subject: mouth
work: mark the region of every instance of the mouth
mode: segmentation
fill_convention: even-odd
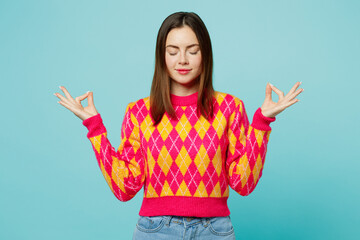
[[[176,71],[180,74],[185,75],[191,71],[191,69],[176,69]]]

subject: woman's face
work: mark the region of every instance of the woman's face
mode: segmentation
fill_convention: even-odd
[[[198,82],[197,79],[202,71],[202,58],[198,40],[195,34],[191,28],[185,25],[184,27],[172,29],[168,34],[166,41],[166,45],[165,60],[168,73],[171,79],[171,93],[176,95],[183,96],[189,95],[197,91]]]

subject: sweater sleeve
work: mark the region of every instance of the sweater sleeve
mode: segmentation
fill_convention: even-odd
[[[245,109],[244,102],[235,97],[235,108],[230,117],[228,133],[229,143],[226,162],[230,187],[243,196],[249,195],[255,188],[262,174],[269,137],[271,130],[269,124],[276,119],[263,116],[261,112],[261,108],[258,108],[254,115],[252,124],[249,127],[249,123]]]
[[[104,125],[100,113],[83,121],[83,125],[89,130],[87,136],[91,143],[101,171],[106,181],[114,195],[121,201],[127,201],[134,197],[136,193],[140,190],[143,185],[145,178],[144,166],[145,166],[140,147],[139,128],[136,118],[131,110],[133,103],[130,103],[127,107],[122,125],[121,134],[121,141],[120,145],[116,151],[111,145],[107,137],[107,131]]]

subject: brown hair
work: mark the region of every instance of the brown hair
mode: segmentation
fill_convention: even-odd
[[[205,25],[201,19],[197,14],[190,12],[176,12],[167,17],[163,22],[158,32],[155,53],[155,69],[151,88],[150,99],[150,110],[155,126],[160,122],[165,112],[167,112],[170,117],[175,117],[175,111],[171,103],[170,94],[170,78],[168,75],[165,60],[165,45],[167,36],[170,31],[175,28],[179,28],[185,26],[189,26],[194,32],[198,40],[202,57],[202,72],[198,78],[199,83],[197,104],[198,114],[202,114],[209,121],[213,116],[213,97],[214,91],[212,81],[213,59],[211,42],[210,37]]]

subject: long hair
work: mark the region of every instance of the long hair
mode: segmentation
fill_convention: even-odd
[[[155,67],[150,96],[150,111],[155,126],[160,122],[165,112],[167,112],[170,117],[176,117],[174,108],[171,103],[170,92],[170,78],[167,72],[167,69],[165,61],[165,46],[168,33],[173,29],[188,26],[193,30],[199,42],[199,45],[202,57],[202,71],[199,78],[197,106],[198,111],[197,114],[202,114],[209,121],[213,116],[213,97],[214,91],[212,82],[213,60],[212,49],[210,37],[205,24],[197,14],[190,12],[176,12],[167,17],[163,22],[158,32],[155,53]]]

